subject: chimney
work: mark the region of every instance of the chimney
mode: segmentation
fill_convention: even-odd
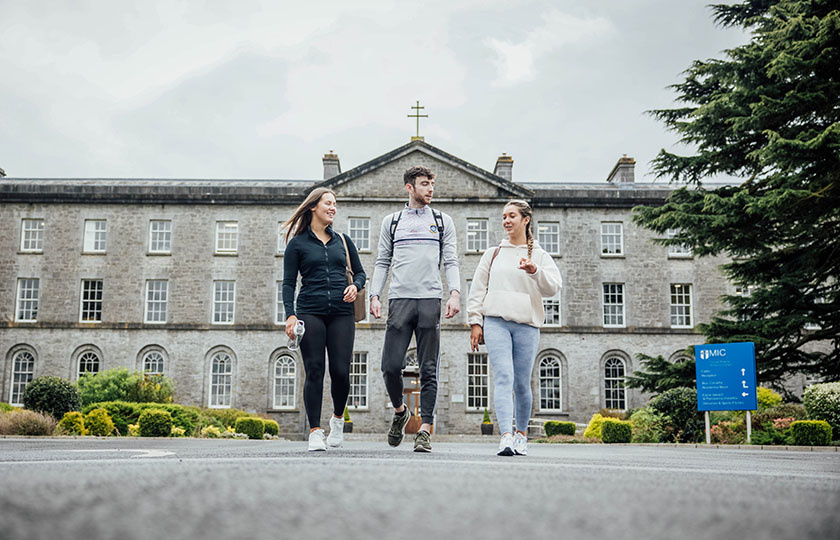
[[[340,174],[341,172],[340,164],[338,155],[333,152],[333,150],[329,150],[331,151],[323,156],[324,176],[324,181]]]
[[[501,177],[506,180],[512,182],[512,175],[513,159],[505,153],[503,153],[502,156],[498,157],[494,170],[494,174]]]
[[[1,168],[0,169],[0,177],[5,177],[6,175],[5,171]]]
[[[630,184],[634,183],[634,179],[635,159],[624,154],[622,158],[620,158],[608,176],[607,181],[611,183],[624,184]]]

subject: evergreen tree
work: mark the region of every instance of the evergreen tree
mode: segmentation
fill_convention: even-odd
[[[642,368],[625,378],[625,386],[629,388],[638,388],[645,392],[658,395],[667,390],[680,387],[694,388],[696,379],[694,361],[687,358],[676,362],[670,362],[660,355],[655,357],[643,354],[637,354],[636,358]]]
[[[725,308],[700,328],[708,342],[755,341],[759,382],[777,386],[781,379],[793,373],[815,374],[831,381],[840,380],[840,170],[840,7],[836,0],[747,0],[735,5],[712,5],[715,22],[724,26],[740,26],[752,32],[749,43],[724,52],[725,58],[694,62],[685,73],[685,81],[673,86],[683,107],[651,112],[697,151],[692,155],[679,155],[662,150],[652,163],[656,176],[685,184],[674,191],[662,207],[637,208],[633,221],[661,234],[673,228],[679,232],[671,239],[660,238],[661,245],[689,245],[696,257],[724,255],[732,259],[721,268],[742,293],[723,297]],[[708,189],[702,182],[718,173],[743,178],[742,184]]]

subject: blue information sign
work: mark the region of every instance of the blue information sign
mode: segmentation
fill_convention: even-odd
[[[741,343],[695,345],[696,376],[698,407],[698,411],[745,410],[757,410],[755,354],[755,346],[751,341]]]

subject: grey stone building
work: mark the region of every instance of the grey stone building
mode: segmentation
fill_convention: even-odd
[[[303,368],[299,356],[286,348],[280,286],[283,276],[283,240],[278,228],[314,184],[334,188],[340,205],[334,228],[351,234],[371,277],[381,220],[407,201],[401,175],[410,165],[428,165],[437,175],[434,206],[451,215],[456,223],[461,265],[462,304],[481,253],[502,239],[500,212],[506,199],[523,197],[533,204],[539,243],[554,256],[565,284],[559,297],[545,300],[547,314],[533,375],[534,417],[585,421],[601,408],[625,409],[642,405],[647,397],[623,388],[623,378],[638,368],[635,354],[645,353],[677,360],[687,346],[703,342],[695,327],[719,308],[719,295],[732,291],[717,269],[722,259],[694,259],[688,251],[654,245],[651,233],[631,223],[632,206],[662,204],[670,187],[634,182],[634,159],[621,157],[605,181],[575,184],[514,182],[512,157],[501,155],[492,174],[420,140],[413,141],[342,174],[337,154],[324,155],[324,181],[246,180],[51,179],[0,179],[0,221],[7,232],[0,245],[0,400],[19,404],[24,386],[34,376],[49,374],[76,380],[81,372],[121,367],[163,373],[176,381],[178,402],[209,407],[234,407],[267,414],[279,421],[283,433],[300,433],[307,429],[302,397]],[[492,375],[486,353],[470,354],[466,312],[443,322],[440,379],[435,428],[438,433],[477,433],[485,407],[492,411]],[[391,413],[379,368],[385,316],[357,324],[350,407],[355,430],[385,432]],[[408,403],[415,408],[420,384],[410,348],[405,376]]]

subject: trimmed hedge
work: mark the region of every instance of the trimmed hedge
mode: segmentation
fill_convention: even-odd
[[[172,427],[173,423],[171,414],[167,410],[149,408],[144,410],[140,415],[138,421],[140,437],[167,437],[171,435]]]
[[[630,422],[611,418],[605,418],[601,425],[601,434],[603,443],[627,443],[631,442],[632,436],[632,426]]]
[[[264,433],[274,436],[277,436],[279,433],[279,425],[276,421],[268,419],[263,420],[264,426]]]
[[[79,435],[81,436],[86,435],[86,432],[83,415],[77,411],[66,412],[58,424],[58,427],[61,428],[62,434],[71,435]]]
[[[544,425],[545,432],[548,437],[556,435],[565,435],[574,436],[576,431],[577,426],[574,422],[558,421],[546,421]]]
[[[762,430],[764,425],[769,422],[771,423],[775,420],[781,418],[793,418],[796,420],[805,420],[809,418],[805,409],[802,405],[790,403],[783,403],[756,413],[751,415],[752,430]]]
[[[831,426],[834,439],[840,439],[840,382],[812,384],[805,391],[803,395],[803,403],[810,419],[817,420],[824,420]]]
[[[67,412],[81,409],[81,403],[79,391],[75,384],[64,379],[53,376],[41,376],[33,379],[26,387],[23,394],[23,405],[27,409],[48,414],[59,420]]]
[[[89,435],[98,436],[110,436],[114,434],[115,429],[115,425],[107,411],[103,408],[98,408],[90,411],[85,417],[84,425]]]
[[[605,417],[598,413],[596,413],[591,419],[584,433],[584,438],[594,438],[601,439],[601,427]]]
[[[246,418],[237,418],[234,429],[237,433],[242,433],[248,435],[249,439],[262,439],[265,431],[265,425],[263,419],[259,418],[250,417]]]
[[[825,446],[830,444],[832,439],[832,429],[828,422],[821,420],[807,420],[803,421],[794,421],[791,425],[791,432],[793,443],[799,446]]]

